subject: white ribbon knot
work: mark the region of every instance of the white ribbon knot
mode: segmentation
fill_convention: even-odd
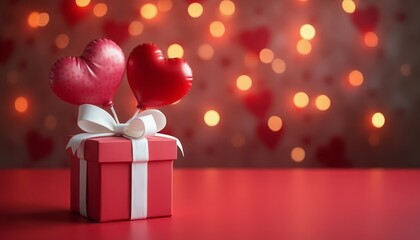
[[[84,149],[84,141],[89,138],[112,136],[122,136],[133,140],[150,136],[160,136],[176,140],[177,145],[180,149],[182,154],[184,155],[181,143],[178,139],[172,136],[158,133],[160,131],[166,126],[166,118],[164,114],[158,110],[152,109],[146,110],[141,112],[131,119],[126,122],[127,123],[118,124],[110,114],[101,108],[94,105],[84,104],[79,107],[78,123],[77,123],[80,129],[82,129],[85,133],[78,134],[72,137],[69,141],[66,148],[71,148],[73,155],[77,150],[78,157],[83,157]]]

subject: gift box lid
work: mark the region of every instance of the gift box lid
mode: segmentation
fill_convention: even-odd
[[[132,144],[131,140],[123,137],[111,136],[113,137],[103,137],[87,139],[85,142],[85,152],[84,156],[87,161],[93,161],[101,163],[124,162],[133,162],[132,151]],[[153,136],[147,138],[149,153],[149,161],[175,160],[177,157],[177,147],[176,140],[163,137]]]

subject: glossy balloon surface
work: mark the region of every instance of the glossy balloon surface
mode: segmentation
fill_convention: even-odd
[[[137,107],[141,109],[163,106],[176,102],[185,96],[191,88],[192,84],[192,71],[188,64],[183,59],[177,58],[164,58],[160,49],[155,44],[143,44],[138,46],[131,52],[127,62],[127,75],[130,86],[138,102]]]

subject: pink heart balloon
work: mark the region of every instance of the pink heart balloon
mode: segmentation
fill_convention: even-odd
[[[100,105],[105,107],[113,105],[112,99],[122,80],[125,70],[125,58],[123,53],[119,46],[111,40],[105,39],[96,39],[88,44],[83,53],[80,57],[66,57],[61,59],[54,63],[49,76],[51,88],[56,95],[63,100],[69,103],[78,105],[83,104],[89,104]]]

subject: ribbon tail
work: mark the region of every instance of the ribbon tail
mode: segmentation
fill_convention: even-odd
[[[183,157],[184,155],[184,153],[182,145],[179,139],[173,136],[165,134],[157,133],[154,135],[157,136],[168,138],[171,139],[176,140],[176,143],[182,154]]]

